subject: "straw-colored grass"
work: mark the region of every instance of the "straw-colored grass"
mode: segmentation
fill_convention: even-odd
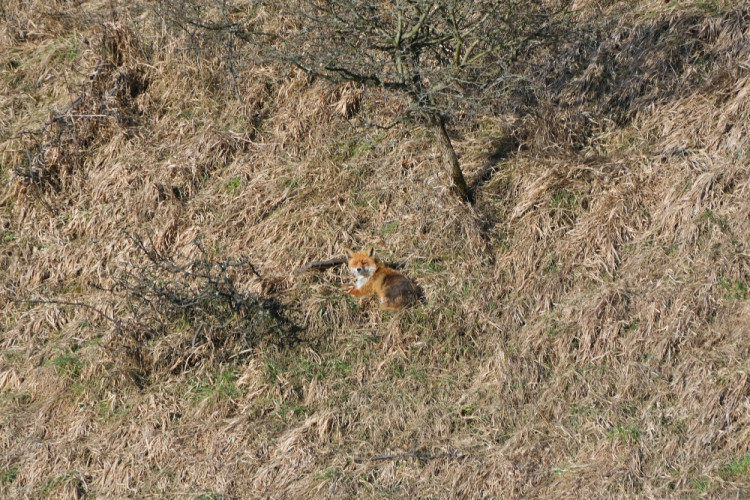
[[[251,48],[240,45],[229,62],[220,38],[192,38],[165,26],[146,4],[86,1],[82,3],[9,1],[0,8],[0,494],[6,498],[462,498],[745,497],[750,490],[750,276],[749,11],[726,2],[576,2],[570,28],[553,49],[534,46],[514,69],[525,77],[488,114],[451,122],[452,137],[469,181],[477,186],[475,205],[464,205],[453,195],[430,130],[407,120],[385,129],[363,123],[394,124],[406,105],[396,95],[349,85],[338,88],[286,68],[255,63]],[[290,321],[302,328],[292,341],[242,344],[239,337],[201,336],[187,317],[153,317],[149,336],[121,329],[140,314],[118,278],[124,270],[147,264],[131,234],[149,237],[155,250],[186,263],[197,237],[215,263],[247,257],[259,273],[227,274],[239,294],[277,300]],[[343,267],[294,274],[304,263],[340,256],[344,247],[368,246],[420,285],[425,300],[411,310],[381,313],[375,300],[351,298],[340,287],[352,279]],[[277,30],[285,21],[260,11],[258,20]],[[235,332],[249,318],[236,316],[225,324]]]

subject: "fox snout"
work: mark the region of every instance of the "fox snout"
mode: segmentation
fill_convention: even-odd
[[[350,270],[355,276],[368,276],[374,273],[374,266],[370,267],[371,266],[358,266],[356,267],[351,267]]]

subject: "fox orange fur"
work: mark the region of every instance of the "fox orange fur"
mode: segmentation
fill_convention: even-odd
[[[411,306],[417,302],[418,298],[417,289],[411,281],[398,271],[387,266],[374,256],[374,249],[371,247],[363,251],[355,252],[349,248],[345,249],[349,258],[348,267],[357,279],[355,286],[348,285],[344,287],[352,296],[363,297],[376,294],[380,299],[380,307],[384,310],[395,310]]]

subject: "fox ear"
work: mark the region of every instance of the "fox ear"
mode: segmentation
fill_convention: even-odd
[[[344,248],[345,252],[347,255],[347,256],[351,258],[354,254],[355,253],[352,249],[348,248]]]
[[[371,258],[374,254],[374,247],[369,247],[368,252],[368,254]]]

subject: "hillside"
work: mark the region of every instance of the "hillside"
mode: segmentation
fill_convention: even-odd
[[[750,494],[750,9],[742,2],[576,1],[556,42],[531,47],[515,63],[506,93],[479,115],[455,113],[449,132],[477,201],[467,205],[454,196],[434,136],[417,120],[399,120],[406,103],[393,93],[334,84],[279,65],[253,63],[250,47],[207,36],[191,36],[162,22],[156,2],[6,0],[0,8],[0,497],[9,498],[741,498]],[[375,300],[358,301],[342,292],[341,283],[353,283],[344,266],[294,273],[307,262],[343,256],[343,249],[368,246],[419,284],[425,300],[414,308],[394,313],[379,311]]]

